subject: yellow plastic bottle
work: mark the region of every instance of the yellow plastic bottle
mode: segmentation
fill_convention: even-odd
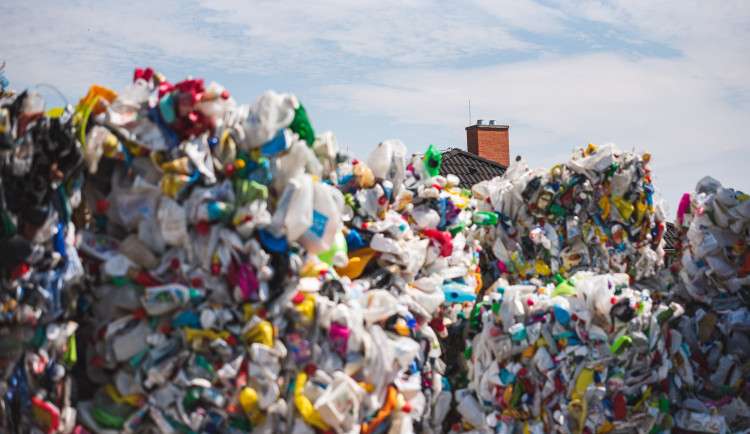
[[[239,399],[240,403],[246,416],[251,423],[256,426],[262,424],[265,420],[265,414],[263,414],[258,405],[258,396],[256,391],[250,387],[246,387],[240,392]]]

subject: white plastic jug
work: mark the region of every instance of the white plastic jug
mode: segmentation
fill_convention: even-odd
[[[340,230],[342,223],[342,217],[345,200],[343,194],[337,189],[325,183],[315,182],[313,185],[313,198],[312,223],[309,227],[302,235],[298,242],[311,254],[315,254],[327,251],[331,249],[336,232]],[[287,214],[287,218],[291,217]]]

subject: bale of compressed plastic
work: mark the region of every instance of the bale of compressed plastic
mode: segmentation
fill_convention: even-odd
[[[72,110],[61,110],[45,114],[45,101],[39,93],[33,91],[17,92],[4,90],[8,83],[0,73],[0,396],[0,432],[70,432],[75,425],[76,412],[70,400],[73,394],[72,371],[77,361],[76,330],[76,297],[84,283],[82,267],[75,246],[75,228],[71,220],[71,212],[81,201],[80,192],[83,158],[80,146],[73,134]],[[4,63],[0,58],[0,72]]]
[[[547,169],[530,170],[520,157],[510,166],[504,176],[476,184],[472,189],[475,205],[472,221],[491,221],[488,226],[472,226],[468,230],[483,246],[498,279],[473,306],[469,315],[466,342],[467,384],[452,394],[460,423],[452,425],[453,432],[467,428],[500,432],[529,431],[597,432],[669,429],[673,424],[669,406],[670,381],[674,374],[670,364],[680,347],[670,346],[669,324],[683,312],[679,303],[668,303],[660,297],[667,280],[662,269],[665,205],[654,203],[648,154],[623,153],[613,145],[591,146],[586,150],[576,148],[569,162]]]
[[[747,248],[750,237],[750,196],[739,190],[723,187],[717,180],[707,176],[698,182],[693,192],[685,194],[680,202],[675,223],[681,234],[676,243],[676,261],[672,269],[675,275],[674,297],[685,305],[686,313],[671,332],[682,341],[683,348],[678,392],[673,402],[682,408],[675,419],[676,427],[686,430],[699,430],[703,427],[710,427],[711,432],[745,429],[750,422],[746,402],[750,393],[747,380],[750,373],[746,361],[750,353],[750,318],[747,313],[750,302],[750,253]]]
[[[447,335],[445,316],[463,309],[482,285],[478,270],[480,242],[461,230],[470,219],[469,200],[454,177],[438,176],[440,153],[408,157],[404,144],[396,140],[382,142],[365,163],[341,153],[332,133],[316,134],[296,96],[269,91],[249,106],[237,104],[223,87],[194,78],[173,84],[149,69],[135,71],[134,82],[118,93],[95,85],[78,104],[77,131],[83,143],[88,175],[83,191],[88,221],[80,233],[79,250],[98,281],[87,297],[86,380],[94,391],[79,402],[79,422],[91,431],[188,432],[361,432],[403,432],[439,430],[451,402],[439,340]]]
[[[497,274],[513,282],[535,277],[543,279],[566,277],[580,270],[588,270],[600,273],[616,272],[627,273],[635,281],[640,281],[654,276],[663,265],[663,235],[665,230],[666,206],[663,202],[655,203],[649,163],[651,155],[625,152],[610,144],[598,147],[591,145],[586,150],[577,147],[569,161],[550,169],[530,170],[521,158],[513,162],[503,177],[478,183],[472,187],[472,194],[482,201],[476,210],[496,213],[499,225],[487,229],[485,237],[496,260]]]

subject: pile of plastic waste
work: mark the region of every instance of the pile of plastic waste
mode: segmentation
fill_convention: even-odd
[[[150,70],[137,70],[132,84],[118,94],[96,85],[78,105],[76,122],[89,176],[83,190],[89,222],[81,229],[78,246],[88,271],[96,276],[85,314],[85,371],[92,394],[78,403],[79,418],[90,431],[163,432],[307,432],[320,431],[351,432],[404,432],[441,426],[451,401],[442,392],[451,386],[444,378],[439,335],[448,336],[440,307],[460,311],[482,285],[478,267],[479,243],[461,231],[467,225],[488,223],[470,212],[468,192],[458,189],[458,178],[439,176],[440,154],[431,148],[427,155],[408,158],[403,142],[383,141],[365,163],[341,153],[331,132],[315,135],[304,108],[294,95],[267,92],[251,105],[238,105],[220,85],[193,79],[174,84]]]
[[[536,280],[517,285],[509,285],[501,279],[497,282],[483,302],[475,305],[470,324],[474,336],[467,356],[471,381],[467,390],[457,392],[458,409],[464,420],[474,427],[500,432],[515,432],[522,429],[532,432],[598,432],[667,429],[672,427],[669,417],[673,354],[680,349],[679,342],[674,342],[667,327],[671,320],[681,314],[682,308],[676,304],[655,304],[648,289],[637,289],[628,285],[629,276],[623,273],[605,274],[578,272],[569,282],[543,284]]]
[[[485,238],[495,258],[499,273],[513,282],[534,277],[544,278],[569,276],[579,270],[588,270],[600,273],[617,272],[628,273],[636,282],[652,277],[663,264],[662,240],[665,228],[666,205],[652,202],[654,190],[648,165],[650,154],[625,153],[610,144],[599,147],[589,145],[588,149],[576,148],[568,162],[549,169],[530,170],[522,159],[513,162],[503,177],[478,183],[472,187],[473,196],[481,201],[477,210],[493,213],[498,216],[498,224],[488,229]]]
[[[384,141],[363,161],[341,152],[332,132],[316,133],[296,95],[267,92],[250,105],[238,104],[221,85],[191,78],[175,84],[150,69],[136,69],[132,83],[118,93],[95,84],[75,107],[45,113],[42,99],[33,92],[0,96],[1,297],[0,338],[0,431],[89,432],[292,432],[296,433],[649,432],[678,429],[721,433],[747,424],[747,326],[748,227],[748,197],[705,179],[680,205],[682,263],[672,265],[673,279],[663,267],[666,208],[654,202],[648,154],[624,153],[612,145],[575,150],[568,163],[531,171],[520,157],[503,176],[462,190],[456,175],[440,176],[441,153],[431,145],[424,154],[411,156],[399,140]]]
[[[675,297],[684,303],[686,312],[672,332],[682,343],[680,366],[681,393],[675,402],[681,408],[675,417],[676,426],[684,430],[712,432],[745,429],[750,425],[750,411],[746,403],[750,395],[750,366],[747,361],[750,356],[750,316],[747,309],[750,304],[750,252],[747,247],[750,242],[750,196],[738,190],[722,187],[720,183],[711,177],[705,177],[698,182],[694,192],[685,194],[679,205],[676,224],[682,235],[676,243],[676,263],[672,268],[676,275],[674,291]]]
[[[75,228],[71,220],[72,212],[81,201],[83,157],[76,143],[70,113],[45,114],[45,102],[39,93],[31,92],[1,94],[7,82],[0,74],[0,395],[0,432],[22,432],[33,421],[36,426],[48,432],[73,430],[77,414],[71,403],[73,387],[71,370],[78,359],[75,332],[78,326],[75,321],[77,295],[82,286],[84,272],[75,247]]]
[[[570,161],[548,170],[529,170],[521,158],[514,162],[503,177],[479,183],[471,189],[477,201],[476,211],[495,214],[498,224],[476,230],[476,237],[486,246],[490,271],[499,278],[473,307],[469,317],[465,356],[468,367],[468,386],[453,393],[462,424],[455,424],[454,431],[466,425],[485,431],[502,432],[598,432],[667,429],[671,426],[669,397],[670,361],[677,350],[670,345],[668,323],[683,312],[681,305],[661,303],[664,208],[653,205],[648,156],[624,152],[611,145],[575,150]]]

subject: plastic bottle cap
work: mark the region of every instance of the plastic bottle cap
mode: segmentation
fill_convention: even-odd
[[[305,296],[301,291],[296,293],[292,300],[292,301],[294,304],[298,304],[302,303],[305,299]]]
[[[140,309],[136,309],[133,313],[133,317],[138,320],[140,320],[144,318],[145,316],[145,312],[144,310],[139,308]]]
[[[202,221],[199,221],[196,228],[198,233],[202,235],[204,235],[208,233],[210,229],[210,226],[208,222],[204,220],[200,220]]]
[[[170,262],[170,267],[174,269],[176,269],[180,267],[180,260],[177,258],[172,258]]]
[[[227,176],[231,177],[234,176],[235,170],[234,165],[232,164],[227,164],[225,169]]]
[[[54,363],[48,368],[49,375],[52,380],[56,382],[62,380],[65,376],[66,371],[64,367],[58,363]]]
[[[617,298],[615,297],[611,297],[610,302],[610,303],[614,305],[615,304],[617,303]]]
[[[317,370],[318,369],[316,365],[312,364],[309,364],[305,366],[305,372],[309,375],[310,375],[314,374]]]
[[[203,283],[201,278],[195,277],[196,278],[192,278],[190,282],[192,287],[196,288],[199,288],[203,286]]]
[[[95,205],[98,212],[103,213],[107,212],[109,209],[110,205],[108,200],[103,198],[97,200]]]
[[[221,98],[225,100],[229,99],[231,95],[229,91],[227,90],[225,90],[221,92]]]
[[[201,312],[200,317],[200,322],[201,326],[205,329],[211,329],[216,322],[216,315],[214,311],[210,309],[206,309]]]
[[[49,324],[46,328],[46,337],[49,341],[53,341],[57,340],[60,336],[61,332],[59,325],[52,323],[53,324]]]

